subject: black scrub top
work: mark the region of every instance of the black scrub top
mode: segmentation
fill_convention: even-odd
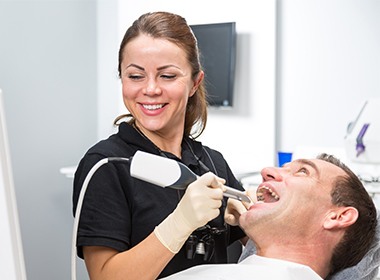
[[[101,166],[93,175],[88,185],[81,210],[77,238],[77,253],[79,257],[83,258],[82,246],[101,246],[110,247],[120,252],[130,249],[146,238],[175,208],[183,195],[184,191],[160,187],[131,177],[128,163],[110,162]],[[127,123],[121,123],[118,132],[99,142],[89,149],[81,160],[75,173],[73,195],[73,211],[74,215],[82,185],[89,171],[99,160],[109,157],[131,158],[137,150],[168,157],[181,162],[187,166],[198,175],[206,173],[207,169],[226,180],[226,185],[243,191],[243,188],[233,175],[228,165],[219,151],[213,150],[190,138],[184,138],[182,145],[182,160],[172,154],[159,151],[155,145],[131,125]],[[226,198],[224,198],[220,215],[203,228],[196,230],[182,248],[173,258],[159,276],[164,277],[196,265],[211,263],[227,263],[227,246],[246,235],[239,227],[231,227],[224,222],[224,211],[226,204]],[[205,246],[206,254],[196,251],[194,246],[190,247],[191,241],[202,240]]]

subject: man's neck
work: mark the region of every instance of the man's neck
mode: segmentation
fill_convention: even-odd
[[[312,269],[319,275],[323,278],[327,277],[329,273],[330,256],[325,252],[329,252],[325,245],[319,245],[317,244],[307,245],[299,243],[295,245],[290,244],[279,246],[278,245],[268,246],[264,248],[257,248],[257,255],[270,258],[279,259],[301,264],[308,266]]]

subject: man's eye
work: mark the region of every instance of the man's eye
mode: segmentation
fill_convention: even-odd
[[[299,169],[297,173],[301,173],[308,174],[309,173],[307,169],[303,167]]]

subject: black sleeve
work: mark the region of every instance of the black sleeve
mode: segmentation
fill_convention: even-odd
[[[111,163],[107,163],[99,167],[93,175],[87,187],[85,194],[81,211],[79,212],[80,216],[77,240],[78,256],[83,258],[82,249],[83,246],[105,246],[113,248],[119,251],[126,250],[128,247],[131,224],[128,202],[125,192],[120,181],[121,173],[125,173],[124,176],[128,176],[126,168],[122,166]],[[96,154],[87,154],[80,162],[74,177],[73,202],[73,213],[75,213],[80,193],[87,175],[93,166],[101,160],[103,156]]]

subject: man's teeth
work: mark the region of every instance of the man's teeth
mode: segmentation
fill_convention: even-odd
[[[162,108],[164,105],[162,104],[157,104],[153,105],[143,105],[144,108],[148,110],[154,110]]]
[[[264,186],[260,188],[257,194],[257,200],[260,201],[265,201],[265,194],[269,194],[268,193],[277,201],[279,200],[279,197],[273,190],[266,186]],[[271,201],[266,201],[269,202],[273,202]],[[264,191],[265,190],[267,191]]]

